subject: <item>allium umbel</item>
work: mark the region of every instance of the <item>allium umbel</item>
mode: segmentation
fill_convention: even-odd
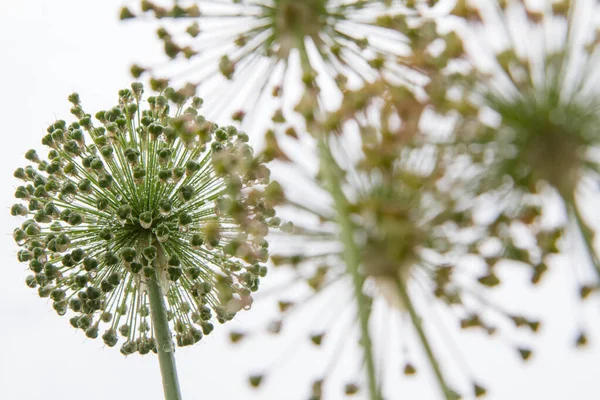
[[[158,352],[151,288],[153,282],[166,303],[166,316],[178,346],[191,345],[213,330],[213,320],[223,323],[252,304],[251,293],[258,289],[260,277],[265,276],[268,245],[265,239],[280,191],[277,184],[269,181],[269,170],[254,156],[246,135],[232,127],[219,127],[197,114],[202,100],[168,88],[162,93],[142,100],[143,85],[135,83],[119,92],[119,105],[91,116],[83,111],[77,93],[69,96],[76,121],[69,124],[60,120],[51,125],[41,142],[49,148],[47,161],[30,149],[25,156],[32,164],[16,170],[14,175],[25,183],[16,189],[15,197],[26,204],[14,204],[10,213],[27,218],[14,232],[14,239],[21,248],[18,259],[29,264],[30,275],[26,279],[27,286],[38,289],[39,297],[49,297],[58,315],[71,314],[70,323],[91,338],[101,337],[107,346],[113,347],[121,340],[122,354]],[[170,340],[160,345],[167,351],[173,351]]]
[[[401,383],[396,370],[409,377],[422,370],[413,340],[421,345],[445,399],[458,399],[458,393],[481,397],[488,392],[481,371],[472,372],[468,362],[462,361],[462,347],[455,342],[458,330],[499,338],[512,349],[516,358],[527,362],[534,353],[532,336],[538,333],[543,323],[527,310],[511,308],[510,303],[496,294],[513,284],[507,276],[512,263],[532,267],[532,281],[539,279],[546,268],[540,257],[553,254],[561,231],[552,229],[539,230],[535,246],[524,249],[516,238],[506,233],[510,219],[489,217],[479,210],[495,205],[482,202],[472,184],[465,184],[473,175],[443,146],[433,140],[453,127],[440,118],[434,126],[436,131],[426,130],[423,102],[404,88],[377,83],[348,93],[340,109],[328,116],[324,125],[334,127],[328,142],[335,165],[336,183],[347,199],[342,210],[348,214],[359,264],[358,286],[366,304],[367,332],[372,343],[371,360],[377,381],[374,386],[369,373],[343,382],[346,395],[357,394],[372,399],[393,398]],[[325,351],[329,361],[324,365],[314,364],[310,372],[314,378],[310,389],[311,399],[323,399],[338,378],[334,369],[357,362],[351,350],[356,343],[365,348],[365,336],[360,331],[360,304],[355,309],[349,300],[357,296],[352,275],[345,260],[344,228],[325,177],[327,165],[322,161],[319,169],[309,170],[315,162],[293,162],[303,147],[288,145],[290,138],[272,131],[265,153],[278,154],[275,161],[286,165],[286,177],[294,177],[293,184],[286,186],[286,198],[280,209],[280,216],[290,218],[292,234],[273,239],[272,263],[291,272],[293,278],[283,283],[280,291],[272,290],[278,297],[279,314],[267,327],[267,332],[278,334],[291,328],[301,312],[311,322],[303,327],[311,344]],[[249,377],[249,384],[257,388],[282,367],[264,366]],[[537,222],[538,206],[522,202],[521,209]],[[239,341],[240,332],[233,332],[231,342]],[[357,359],[361,368],[367,364],[366,357]]]
[[[457,149],[469,157],[479,176],[474,179],[482,196],[493,196],[502,208],[496,225],[520,224],[535,236],[542,252],[540,257],[529,251],[522,251],[514,259],[534,266],[531,282],[538,285],[552,261],[544,256],[561,251],[573,255],[581,252],[572,245],[581,240],[586,261],[566,265],[578,287],[579,297],[584,301],[599,288],[600,260],[596,244],[596,229],[585,209],[595,204],[585,199],[597,191],[597,182],[600,176],[600,162],[598,158],[600,114],[600,94],[598,90],[598,75],[600,48],[600,31],[597,2],[575,1],[532,2],[516,1],[458,2],[453,14],[468,21],[461,35],[464,39],[467,59],[471,66],[469,77],[463,80],[462,90],[466,95],[459,108],[462,117],[456,129]],[[589,328],[582,327],[574,342],[579,348],[587,342],[585,331]],[[556,225],[555,233],[548,236],[546,230],[552,224]],[[536,212],[523,204],[540,203]],[[552,206],[563,210],[558,213],[552,211]]]
[[[274,104],[277,108],[271,114],[271,120],[276,123],[283,123],[291,115],[285,104],[290,98],[300,113],[311,119],[320,107],[313,97],[326,87],[330,90],[343,90],[358,82],[367,82],[381,76],[398,78],[405,68],[400,58],[410,51],[404,33],[411,31],[414,37],[420,29],[408,29],[409,22],[416,13],[411,4],[398,0],[380,1],[328,0],[229,0],[216,2],[203,0],[157,2],[141,0],[135,13],[125,6],[119,15],[122,20],[137,18],[155,18],[163,24],[155,32],[164,45],[164,53],[168,58],[182,60],[173,68],[166,69],[163,65],[141,67],[135,64],[130,70],[136,79],[146,72],[175,79],[184,77],[205,89],[220,93],[221,103],[210,104],[210,112],[222,113],[230,108],[233,113],[232,118],[239,121],[257,118],[259,108],[269,109]],[[301,99],[294,98],[297,87],[305,87],[305,92]],[[218,74],[230,82],[215,85]],[[153,79],[156,84],[161,80]]]

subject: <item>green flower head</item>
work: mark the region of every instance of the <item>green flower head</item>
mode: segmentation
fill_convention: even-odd
[[[72,312],[70,323],[91,338],[101,337],[109,347],[115,346],[121,336],[123,354],[157,352],[150,319],[147,283],[150,278],[158,279],[166,300],[167,315],[179,346],[191,345],[213,330],[213,320],[223,323],[252,304],[252,295],[267,270],[262,264],[268,257],[268,245],[265,239],[277,199],[277,185],[269,181],[269,170],[254,157],[246,135],[232,127],[220,127],[204,119],[197,111],[202,101],[191,93],[168,88],[142,101],[143,86],[134,82],[130,88],[119,91],[119,105],[91,116],[83,111],[77,93],[69,96],[75,121],[69,124],[61,119],[51,125],[41,142],[49,148],[46,161],[32,149],[24,155],[31,164],[16,170],[14,175],[25,183],[16,189],[15,196],[22,202],[12,207],[11,214],[27,218],[14,232],[14,239],[21,248],[18,259],[29,264],[30,275],[26,278],[27,285],[38,290],[40,297],[50,297],[59,316]]]

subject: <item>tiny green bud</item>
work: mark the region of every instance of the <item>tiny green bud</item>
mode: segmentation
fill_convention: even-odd
[[[20,204],[14,204],[11,208],[11,215],[14,216],[25,216],[29,213],[28,212],[27,208]]]
[[[142,271],[143,266],[141,263],[137,262],[131,262],[130,266],[129,267],[130,271],[135,274],[140,273],[138,272]]]
[[[147,229],[151,227],[152,225],[152,213],[148,211],[140,214],[139,219],[140,224],[142,228]]]
[[[155,246],[151,245],[143,249],[143,254],[146,260],[151,261],[155,259],[157,255],[157,249]]]
[[[193,186],[189,185],[183,185],[185,186],[181,186],[178,190],[178,196],[180,201],[185,204],[186,203],[192,199],[194,195],[194,190]]]
[[[161,215],[166,216],[170,215],[172,211],[172,203],[170,200],[166,199],[160,202],[159,207]]]
[[[128,263],[130,263],[134,261],[137,256],[137,251],[133,248],[129,247],[127,248],[123,248],[121,251],[120,256],[122,260]]]
[[[97,269],[99,265],[99,263],[97,259],[92,257],[86,257],[83,261],[83,265],[85,270],[89,272],[90,271]]]
[[[127,205],[122,205],[117,209],[116,214],[117,218],[120,223],[124,223],[131,218],[132,210],[131,206]]]
[[[104,256],[104,261],[105,265],[109,266],[116,265],[119,261],[119,257],[115,253],[111,251],[107,251]]]

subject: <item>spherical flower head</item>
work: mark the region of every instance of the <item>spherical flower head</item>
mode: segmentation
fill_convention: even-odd
[[[11,207],[11,214],[27,218],[14,232],[14,239],[21,248],[18,254],[19,261],[28,263],[31,273],[26,280],[28,287],[37,288],[40,297],[50,297],[59,316],[72,310],[71,324],[91,338],[101,337],[110,348],[122,337],[122,354],[157,352],[149,316],[149,302],[146,284],[151,277],[158,279],[166,298],[168,318],[179,346],[191,345],[213,330],[213,320],[223,323],[231,319],[239,310],[251,308],[252,297],[267,269],[261,264],[268,258],[268,224],[277,201],[268,191],[276,184],[269,181],[269,170],[254,157],[246,135],[232,127],[220,127],[198,114],[197,107],[202,102],[186,93],[169,88],[143,101],[143,86],[133,82],[130,89],[120,90],[117,106],[91,116],[82,109],[78,94],[69,96],[75,121],[69,124],[61,119],[50,126],[41,142],[49,149],[46,161],[33,149],[24,155],[32,164],[16,170],[15,176],[25,182],[14,194],[22,202]]]
[[[381,292],[393,307],[404,309],[403,303],[397,294],[396,281],[405,284],[410,279],[412,267],[420,262],[420,250],[427,246],[432,227],[423,224],[423,205],[420,201],[418,190],[411,192],[400,179],[393,183],[375,187],[361,197],[352,206],[353,213],[360,223],[363,238],[361,246],[365,276],[369,277],[374,279]],[[386,290],[389,286],[392,290]]]

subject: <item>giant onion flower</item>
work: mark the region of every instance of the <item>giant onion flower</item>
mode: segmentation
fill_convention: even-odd
[[[11,214],[27,218],[14,232],[14,239],[21,248],[18,254],[19,261],[28,263],[27,287],[36,288],[40,297],[49,298],[58,315],[71,315],[70,323],[90,338],[100,337],[110,348],[121,342],[120,351],[124,354],[173,351],[170,336],[157,337],[159,327],[173,332],[178,346],[192,345],[212,331],[215,320],[221,323],[231,320],[239,310],[251,308],[252,297],[266,271],[268,223],[274,216],[274,206],[280,195],[278,184],[269,181],[269,170],[254,156],[246,135],[232,127],[220,127],[204,119],[197,111],[202,102],[199,98],[169,89],[143,100],[141,83],[133,83],[130,88],[119,91],[119,104],[92,117],[83,110],[77,94],[71,95],[72,113],[77,119],[71,123],[60,120],[49,126],[41,142],[49,149],[46,160],[33,149],[24,154],[30,163],[13,174],[25,183],[16,189],[15,197],[22,201],[12,207]],[[167,319],[159,322],[155,315],[163,315]]]
[[[132,72],[135,77],[148,70],[159,82],[161,77],[181,79],[201,85],[203,90],[217,90],[223,93],[237,93],[236,100],[215,104],[215,111],[221,112],[225,107],[235,113],[233,119],[242,120],[248,108],[275,107],[272,120],[278,123],[286,119],[290,99],[296,106],[299,87],[315,96],[323,89],[345,89],[348,85],[371,81],[383,76],[407,79],[404,73],[410,66],[410,60],[403,57],[411,52],[410,39],[418,40],[423,28],[411,26],[411,19],[417,15],[413,2],[397,1],[311,0],[298,1],[294,0],[198,1],[178,2],[168,5],[142,0],[137,17],[153,16],[164,24],[156,31],[164,46],[164,52],[171,59],[184,58],[179,65],[172,63],[150,67],[132,66]],[[308,96],[302,95],[297,108],[304,113],[313,113],[321,106]],[[123,8],[121,19],[129,19],[137,16],[128,8]],[[275,101],[269,100],[267,94],[273,94]],[[225,80],[214,80],[219,74]],[[326,105],[328,98],[320,98]],[[284,96],[289,92],[292,97]]]
[[[338,135],[330,138],[329,144],[340,168],[337,175],[348,200],[347,211],[352,219],[352,231],[360,256],[361,289],[369,302],[369,328],[375,354],[378,377],[389,376],[388,368],[411,375],[417,370],[411,343],[406,343],[406,329],[416,332],[440,384],[445,398],[452,399],[467,391],[478,397],[486,393],[481,377],[472,374],[457,362],[467,382],[448,382],[445,365],[437,359],[440,353],[459,360],[445,324],[465,330],[479,330],[486,335],[501,335],[515,351],[516,357],[527,361],[532,355],[531,346],[512,337],[513,331],[506,323],[533,333],[538,331],[541,322],[521,310],[510,310],[489,298],[488,293],[503,284],[501,270],[507,261],[519,261],[526,250],[518,247],[518,239],[502,236],[510,221],[500,218],[492,221],[477,216],[472,204],[477,196],[471,185],[464,184],[465,174],[472,174],[455,159],[447,160],[448,154],[431,136],[453,127],[447,124],[434,124],[434,134],[420,129],[428,118],[420,101],[408,90],[375,83],[346,96],[346,103],[324,123]],[[268,327],[271,332],[280,332],[298,312],[308,308],[315,311],[305,334],[314,345],[324,347],[331,352],[332,363],[348,363],[347,350],[358,338],[352,333],[357,321],[357,310],[347,302],[354,296],[351,275],[345,265],[340,226],[332,200],[323,178],[323,164],[315,172],[307,152],[299,153],[298,142],[272,132],[267,150],[278,155],[278,160],[287,166],[286,177],[294,177],[293,184],[286,188],[286,199],[279,216],[294,221],[291,238],[274,239],[274,265],[292,267],[292,280],[283,284],[279,301],[281,316]],[[311,399],[321,399],[334,364],[330,364],[316,378],[311,390]],[[390,398],[398,388],[393,381],[378,382],[381,393],[372,398]],[[350,395],[364,390],[363,379],[347,381],[343,391]],[[559,236],[556,231],[546,230],[539,233],[539,239],[553,244]],[[539,215],[538,205],[525,203],[520,206],[532,216]],[[263,382],[263,374],[251,375],[250,383],[256,387]],[[429,336],[441,337],[448,348],[436,347]],[[408,114],[413,120],[404,118],[404,110],[419,110],[418,114]],[[405,351],[390,357],[390,348],[401,348]],[[381,355],[376,350],[381,347],[386,348]],[[396,321],[401,321],[401,332]],[[237,342],[239,334],[232,337]]]
[[[463,29],[471,69],[461,112],[462,119],[456,131],[456,138],[480,172],[478,180],[481,192],[493,193],[507,209],[507,217],[530,220],[529,216],[518,211],[518,205],[528,198],[536,198],[540,201],[558,199],[570,223],[583,238],[593,269],[573,266],[581,297],[586,298],[597,288],[600,275],[600,259],[594,244],[595,233],[582,213],[584,201],[600,176],[600,166],[597,152],[600,144],[600,94],[598,90],[599,44],[597,3],[586,1],[561,1],[533,3],[515,0],[491,2],[470,7],[465,1],[459,1],[453,13],[465,22]],[[586,343],[583,332],[575,339],[578,345]],[[541,275],[535,269],[531,281],[537,284]],[[569,225],[563,221],[561,227],[566,231]],[[530,257],[524,253],[524,261]]]

